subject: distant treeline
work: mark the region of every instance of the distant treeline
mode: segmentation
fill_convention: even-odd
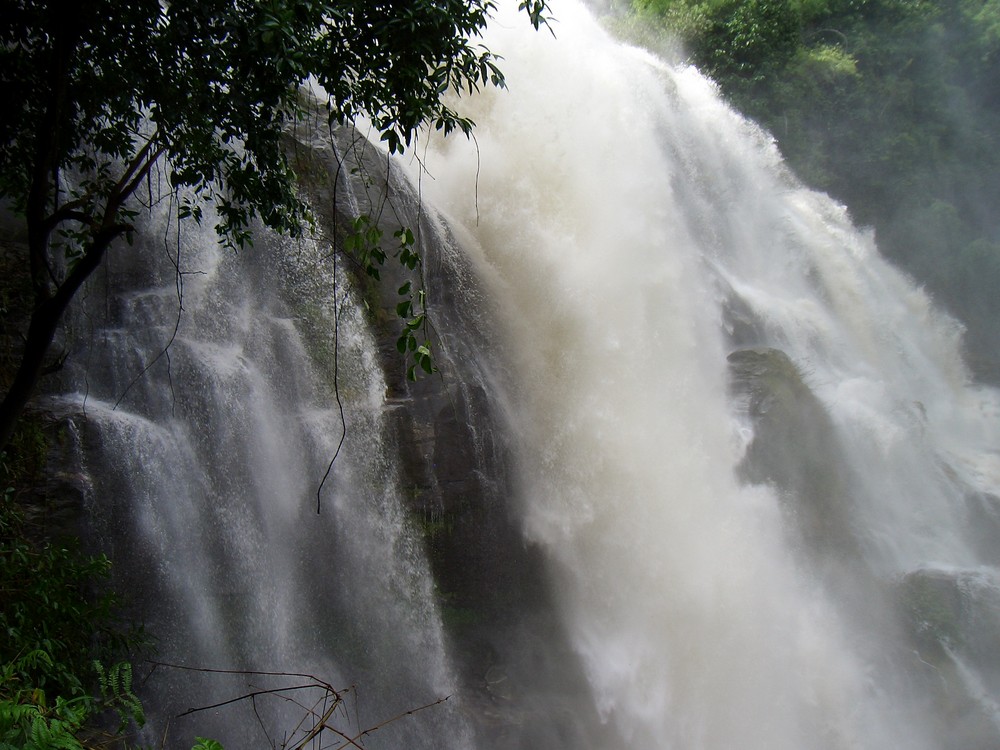
[[[846,203],[857,224],[874,226],[881,250],[908,271],[967,326],[967,350],[978,374],[1000,383],[1000,176],[1000,0],[630,0],[624,24],[637,35],[666,31],[679,38],[689,59],[714,78],[733,105],[772,131],[789,164],[804,181]]]

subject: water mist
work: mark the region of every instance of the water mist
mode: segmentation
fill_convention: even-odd
[[[880,256],[869,233],[854,228],[843,208],[795,181],[768,135],[727,107],[700,72],[617,43],[576,0],[553,1],[554,35],[533,31],[513,2],[504,2],[484,41],[502,57],[509,88],[465,97],[456,105],[477,122],[476,141],[425,139],[415,161],[375,173],[388,159],[360,141],[297,145],[331,149],[330,185],[312,185],[316,206],[341,208],[323,229],[332,236],[350,213],[370,211],[419,231],[441,375],[410,386],[385,329],[395,298],[378,311],[322,241],[293,242],[261,234],[250,252],[220,252],[211,229],[177,228],[164,198],[134,250],[117,250],[75,321],[77,336],[90,342],[89,368],[58,401],[79,415],[97,529],[160,643],[161,659],[190,666],[310,673],[341,687],[358,684],[357,712],[340,716],[348,733],[449,694],[452,700],[366,737],[366,747],[727,749],[994,748],[1000,745],[1000,551],[1000,394],[972,383],[960,357],[961,328]],[[251,705],[172,720],[179,712],[255,689],[256,676],[235,687],[222,675],[159,670],[151,681],[149,742],[187,748],[195,731],[241,748],[267,745]],[[348,435],[315,514],[317,487],[347,425]],[[261,709],[269,726],[288,727],[287,705]],[[409,168],[420,198],[399,177]],[[358,162],[334,169],[350,150]]]
[[[155,660],[173,665],[155,667],[142,688],[149,720],[144,742],[189,749],[195,735],[215,737],[227,747],[258,747],[304,737],[315,722],[299,725],[318,693],[304,690],[262,694],[268,689],[308,683],[310,674],[345,692],[345,701],[330,720],[348,738],[393,716],[455,694],[456,688],[422,542],[407,515],[385,410],[386,386],[375,341],[351,280],[332,258],[328,243],[285,239],[258,232],[253,247],[238,254],[220,248],[210,222],[178,228],[164,199],[133,248],[124,248],[110,260],[105,289],[89,294],[97,309],[77,321],[89,348],[89,367],[76,392],[61,398],[61,405],[86,414],[85,445],[98,543],[110,552],[123,590],[155,641]],[[370,746],[462,747],[468,731],[453,702],[380,729]],[[302,673],[286,678],[192,670]],[[183,713],[258,692],[258,697],[187,715]],[[322,489],[322,509],[317,514],[317,493],[330,460],[338,456]]]
[[[970,384],[960,359],[959,326],[935,309],[926,295],[879,257],[870,235],[852,227],[842,207],[796,183],[767,135],[725,106],[712,84],[690,67],[672,65],[611,40],[581,6],[569,0],[553,7],[555,37],[522,31],[511,8],[493,25],[485,43],[504,57],[509,91],[484,93],[464,106],[478,124],[475,144],[436,140],[426,157],[425,193],[469,233],[468,249],[496,299],[510,377],[498,396],[519,450],[519,511],[527,540],[543,549],[573,650],[582,661],[592,699],[579,713],[597,716],[621,746],[637,748],[794,748],[996,746],[998,673],[982,645],[997,632],[998,397],[995,391]]]

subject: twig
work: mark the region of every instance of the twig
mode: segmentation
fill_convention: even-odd
[[[352,739],[351,744],[355,744],[355,741],[360,739],[381,729],[390,724],[422,711],[442,704],[449,700],[452,696],[449,695],[422,706],[402,712],[393,717],[383,721],[361,732]]]
[[[181,254],[182,250],[181,237],[181,220],[178,212],[177,222],[176,257],[172,257],[169,251],[169,241],[170,221],[169,217],[164,233],[164,245],[165,253],[175,270],[175,286],[177,297],[178,307],[173,329],[167,342],[158,354],[141,369],[126,386],[112,408],[116,410],[130,391],[141,378],[162,358],[166,359],[168,387],[170,391],[172,410],[176,407],[176,400],[172,376],[170,350],[178,334],[184,310],[183,301],[183,278],[185,274],[181,267]],[[176,198],[176,189],[172,195],[171,202]]]
[[[185,711],[177,715],[178,719],[196,713],[229,705],[245,700],[252,700],[258,696],[267,695],[277,695],[281,693],[318,688],[322,688],[327,689],[326,685],[315,683],[290,686],[276,688],[257,690],[223,701],[209,705],[189,708]]]
[[[346,416],[339,389],[339,330],[341,306],[337,299],[338,286],[336,240],[337,223],[334,217],[333,258],[333,271],[334,331],[334,368],[333,379],[334,393],[340,417],[342,433],[337,446],[318,487],[316,495],[317,499],[316,511],[318,516],[321,511],[321,493],[346,440]],[[344,161],[338,155],[338,165],[334,180],[334,190],[333,201],[335,214],[337,210],[337,194]],[[331,146],[337,155],[331,131]]]
[[[335,710],[340,703],[339,699],[332,703],[320,718],[316,725],[310,730],[302,741],[296,746],[295,750],[303,750],[306,744],[322,733],[324,729],[328,728],[326,723],[332,715]]]

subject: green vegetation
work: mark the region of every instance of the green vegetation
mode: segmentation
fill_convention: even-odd
[[[143,721],[142,705],[133,690],[130,652],[141,640],[118,620],[105,557],[86,554],[72,537],[65,539],[27,518],[15,487],[30,486],[45,457],[45,440],[22,415],[41,375],[62,361],[48,362],[50,345],[69,305],[115,243],[131,242],[140,214],[165,201],[178,219],[199,222],[212,214],[221,243],[233,248],[249,246],[255,222],[295,237],[314,224],[287,151],[287,132],[305,119],[324,115],[330,128],[367,117],[391,154],[404,151],[422,127],[469,135],[475,123],[448,105],[448,94],[505,84],[495,56],[476,41],[495,6],[492,0],[411,0],[405,3],[349,0],[176,0],[169,2],[8,0],[0,14],[0,96],[9,105],[0,121],[0,208],[15,215],[26,233],[26,253],[20,241],[0,246],[0,305],[4,351],[0,363],[0,447],[2,454],[0,521],[0,748],[85,748],[110,738],[120,741],[128,723]],[[434,371],[428,342],[416,339],[425,328],[424,291],[407,282],[398,291],[403,330],[396,346],[413,361],[407,374]],[[386,257],[379,234],[361,218],[339,251],[352,252],[373,277]],[[389,252],[410,272],[420,269],[413,234],[405,228],[395,235],[399,248]],[[519,6],[535,29],[546,23],[546,0],[522,0]],[[198,738],[197,750],[222,750],[216,741]],[[315,82],[324,90],[318,103],[309,86]],[[158,174],[165,177],[170,189],[159,189]],[[109,725],[102,717],[107,711],[118,719]]]
[[[0,750],[10,748],[37,750],[91,747],[87,742],[121,735],[132,721],[143,722],[142,706],[132,690],[132,673],[128,658],[146,642],[141,631],[126,626],[118,617],[117,602],[108,585],[109,561],[102,555],[86,555],[74,537],[54,538],[48,530],[26,520],[14,484],[23,484],[34,478],[43,467],[39,453],[45,449],[37,426],[28,421],[11,440],[11,453],[0,454],[0,476],[4,489],[0,507],[0,728]],[[117,716],[117,728],[98,732],[108,712]]]
[[[131,239],[139,213],[155,202],[169,199],[178,219],[201,221],[206,203],[214,206],[220,240],[234,248],[248,245],[254,220],[292,236],[302,232],[312,217],[299,193],[283,141],[286,129],[314,114],[315,102],[302,89],[314,81],[325,91],[321,105],[331,126],[366,115],[391,153],[404,150],[422,126],[469,134],[474,124],[445,102],[445,94],[504,84],[494,56],[476,40],[494,8],[492,0],[419,0],[398,4],[361,0],[179,0],[168,3],[96,0],[74,3],[11,0],[0,15],[0,96],[11,105],[0,122],[0,200],[25,218],[33,305],[21,361],[0,405],[0,447],[5,445],[44,367],[48,350],[65,310],[86,279],[100,266],[111,243]],[[535,29],[545,22],[546,0],[521,0]],[[160,196],[150,180],[154,172],[164,172],[173,192]],[[429,361],[419,346],[412,349],[406,346],[423,370]]]
[[[629,7],[633,23],[678,35],[691,60],[713,77],[736,107],[771,130],[790,165],[804,181],[846,203],[857,223],[875,227],[880,248],[919,280],[968,327],[968,350],[980,375],[1000,380],[1000,331],[993,322],[1000,312],[996,290],[1000,285],[1000,97],[1000,4],[997,0],[695,0],[632,0]]]

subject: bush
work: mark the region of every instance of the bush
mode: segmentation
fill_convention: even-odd
[[[30,483],[41,469],[40,453],[45,454],[44,439],[25,426],[26,435],[12,441],[16,455],[0,454],[0,477],[4,486],[0,507],[0,749],[51,750],[84,748],[80,736],[95,733],[92,727],[105,712],[117,713],[119,734],[131,720],[142,721],[141,705],[131,688],[131,666],[122,660],[146,643],[141,630],[123,624],[118,617],[116,599],[108,584],[110,563],[104,555],[85,555],[77,538],[48,539],[47,530],[27,521],[14,486]]]

